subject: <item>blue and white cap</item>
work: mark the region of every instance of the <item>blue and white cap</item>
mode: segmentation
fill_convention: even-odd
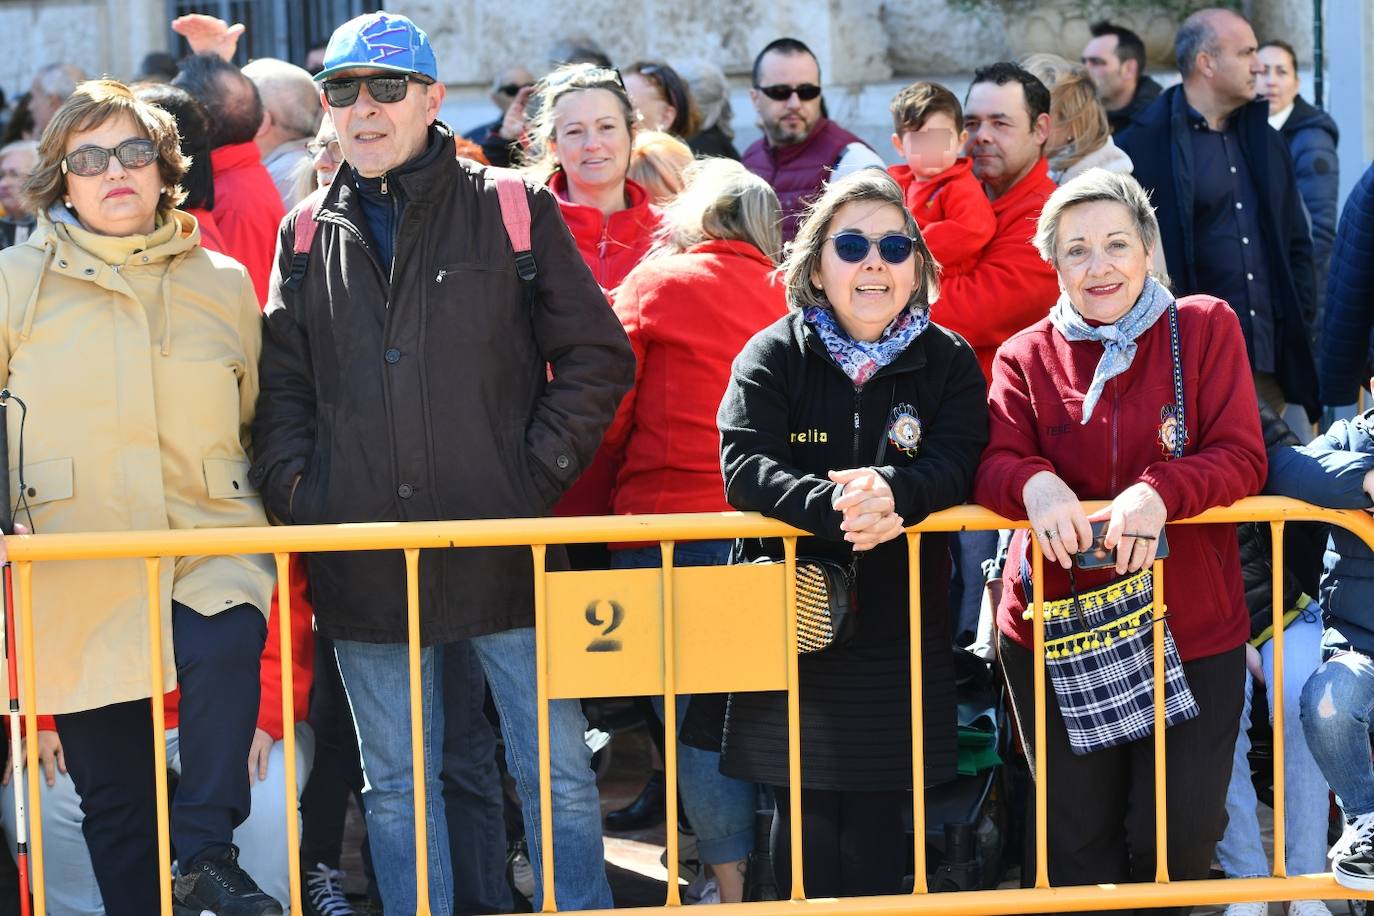
[[[343,70],[362,67],[423,75],[433,81],[438,80],[436,59],[427,35],[406,16],[384,12],[376,12],[354,18],[336,29],[329,40],[324,57],[324,67],[315,77],[315,81],[323,81]]]

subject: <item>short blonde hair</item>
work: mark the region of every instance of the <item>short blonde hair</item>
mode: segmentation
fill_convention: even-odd
[[[1093,167],[1056,189],[1046,201],[1039,217],[1033,242],[1043,259],[1057,268],[1056,254],[1060,221],[1065,212],[1077,206],[1097,202],[1111,202],[1121,204],[1130,212],[1136,230],[1147,254],[1153,251],[1159,235],[1158,222],[1147,193],[1133,176]]]
[[[710,239],[744,241],[756,247],[776,263],[780,257],[782,244],[780,224],[782,214],[777,195],[769,184],[736,161],[723,158],[708,158],[694,162],[684,171],[684,190],[664,208],[664,223],[654,248],[647,257],[678,253]]]
[[[826,186],[824,192],[810,207],[788,251],[784,268],[788,304],[799,309],[813,306],[830,307],[823,291],[812,282],[812,275],[818,271],[823,247],[831,234],[831,224],[838,209],[847,203],[865,201],[888,204],[901,213],[904,222],[903,233],[915,239],[915,251],[921,258],[919,281],[907,305],[928,308],[937,298],[940,267],[931,254],[915,220],[905,206],[902,190],[887,173],[877,168],[866,168]]]
[[[1087,72],[1081,68],[1076,68],[1056,82],[1051,91],[1051,118],[1053,123],[1066,125],[1070,144],[1057,149],[1046,149],[1045,154],[1052,162],[1052,167],[1059,171],[1067,170],[1086,156],[1104,146],[1110,137],[1110,130],[1106,113],[1093,82]]]
[[[32,213],[44,213],[66,194],[66,175],[60,170],[71,135],[96,129],[123,114],[129,115],[142,137],[153,141],[157,155],[156,163],[163,188],[157,204],[158,215],[165,218],[185,199],[185,193],[179,185],[191,164],[180,148],[180,139],[174,117],[157,105],[139,100],[125,84],[111,79],[83,81],[55,114],[45,130],[39,143],[38,160],[33,173],[23,187],[23,195]]]
[[[672,134],[662,131],[641,131],[634,136],[627,177],[646,189],[654,203],[663,204],[678,194],[684,185],[682,172],[693,162],[694,156],[689,146]]]

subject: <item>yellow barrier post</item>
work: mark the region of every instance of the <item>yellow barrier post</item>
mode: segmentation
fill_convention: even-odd
[[[531,863],[541,876],[543,893],[542,912],[556,912],[555,875],[552,814],[550,743],[550,726],[548,706],[549,648],[547,642],[549,634],[546,556],[546,545],[533,543],[535,617],[537,721],[539,789],[541,816],[539,825],[542,851],[539,862],[531,855]]]
[[[1164,600],[1163,561],[1156,559],[1153,565],[1153,624],[1152,628],[1153,652],[1154,733],[1153,737],[1155,770],[1154,775],[1155,793],[1156,882],[1169,883],[1169,872],[1167,858],[1167,836],[1168,828],[1167,811],[1165,723],[1165,697],[1164,628],[1167,609]]]
[[[24,671],[24,703],[25,729],[28,736],[26,751],[26,771],[28,803],[30,858],[30,874],[35,914],[46,914],[46,898],[40,788],[41,771],[38,766],[38,743],[37,704],[32,604],[32,563],[14,563],[17,572],[21,593],[19,605],[19,661]],[[168,885],[164,912],[170,909],[170,885]],[[7,544],[13,544],[15,540],[9,539]]]
[[[907,532],[909,575],[909,606],[912,750],[913,772],[912,810],[914,837],[914,876],[913,895],[923,895],[928,893],[925,840],[926,830],[923,714],[922,651],[922,607],[921,596],[922,574],[920,559],[921,537],[920,532]]]
[[[278,581],[278,613],[284,761],[286,828],[288,870],[289,904],[291,913],[301,913],[302,907],[299,867],[292,867],[300,860],[299,805],[297,789],[296,749],[294,711],[294,676],[290,567],[290,555],[278,552],[274,555]]]
[[[407,584],[407,610],[408,662],[414,811],[416,900],[417,914],[428,916],[430,911],[428,869],[426,758],[423,716],[423,689],[418,576],[419,549],[408,548],[404,550]]]
[[[1035,889],[1049,889],[1048,868],[1047,815],[1046,714],[1046,666],[1044,640],[1044,612],[1043,553],[1038,539],[1032,532],[1027,536],[1032,546],[1033,656],[1034,731],[1035,833],[1036,865]]]
[[[160,571],[161,561],[159,557],[145,557],[149,606],[148,617],[150,652],[150,676],[154,755],[156,803],[157,813],[158,865],[162,916],[172,916],[172,890],[169,866],[171,858],[167,772],[166,734],[163,676]],[[29,773],[36,774],[37,769],[31,769]]]
[[[1284,560],[1284,521],[1278,520],[1271,523],[1272,549],[1273,629],[1273,693],[1274,701],[1271,705],[1273,745],[1273,827],[1274,877],[1287,878],[1286,853],[1286,806],[1284,729],[1285,725],[1284,662],[1284,630],[1285,604],[1283,582]]]
[[[799,666],[797,644],[796,537],[784,538],[784,566],[785,574],[787,662],[788,753],[789,765],[790,850],[792,877],[791,901],[805,900],[802,846],[802,802],[799,682]]]
[[[679,886],[678,783],[676,693],[675,623],[673,601],[673,573],[674,541],[661,541],[660,545],[662,561],[661,567],[662,585],[662,648],[664,688],[663,716],[665,781],[667,786],[665,817],[667,879],[666,905],[672,907],[681,906]]]

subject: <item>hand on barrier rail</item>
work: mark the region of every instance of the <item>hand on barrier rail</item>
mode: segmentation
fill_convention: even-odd
[[[270,755],[274,742],[273,738],[261,728],[256,728],[251,744],[247,762],[250,785],[255,781],[265,782],[267,778]]]
[[[840,485],[831,505],[844,516],[840,527],[846,532],[845,540],[851,543],[855,551],[865,551],[900,535],[904,526],[903,520],[895,511],[895,498],[887,481],[873,467],[829,471],[829,479]]]
[[[1117,557],[1116,568],[1118,575],[1137,572],[1150,566],[1154,561],[1159,546],[1159,536],[1167,519],[1167,511],[1162,499],[1152,486],[1143,482],[1137,482],[1120,493],[1110,504],[1089,517],[1090,522],[1110,519],[1102,544],[1109,550],[1116,550]]]
[[[1023,487],[1022,496],[1032,531],[1039,541],[1046,556],[1066,569],[1070,568],[1075,554],[1087,548],[1092,542],[1091,526],[1078,498],[1063,480],[1051,471],[1041,471],[1030,478]]]
[[[64,751],[58,734],[54,731],[40,730],[38,734],[38,758],[46,783],[50,788],[55,785],[57,772],[67,775],[67,770]],[[12,761],[7,753],[3,774],[0,778],[0,786],[9,786],[12,770]],[[25,748],[21,747],[21,756]]]
[[[0,534],[0,563],[8,562],[8,557],[5,542],[5,536]],[[23,525],[16,522],[13,527],[13,534],[18,535],[26,535],[30,533],[28,529]]]

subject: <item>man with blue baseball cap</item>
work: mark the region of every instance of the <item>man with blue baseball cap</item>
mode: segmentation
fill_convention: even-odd
[[[328,191],[305,201],[284,220],[266,314],[252,477],[272,515],[287,524],[544,516],[583,471],[633,379],[634,359],[623,331],[575,246],[549,189],[455,157],[453,133],[436,119],[445,95],[428,37],[406,17],[382,12],[355,18],[334,32],[317,78],[346,160]],[[453,880],[439,778],[446,709],[442,694],[453,647],[466,642],[483,667],[501,719],[510,771],[517,780],[537,883],[542,877],[532,562],[528,548],[429,549],[420,553],[419,574],[430,913],[452,914]],[[366,819],[378,881],[387,912],[417,912],[407,639],[407,571],[401,551],[311,554],[310,575],[319,633],[332,641],[359,734],[366,781]],[[598,795],[583,738],[586,724],[576,700],[548,703],[558,909],[610,908],[612,902],[604,867]],[[517,257],[503,214],[503,191],[528,208],[529,252]],[[550,547],[548,568],[564,568],[563,549]]]

